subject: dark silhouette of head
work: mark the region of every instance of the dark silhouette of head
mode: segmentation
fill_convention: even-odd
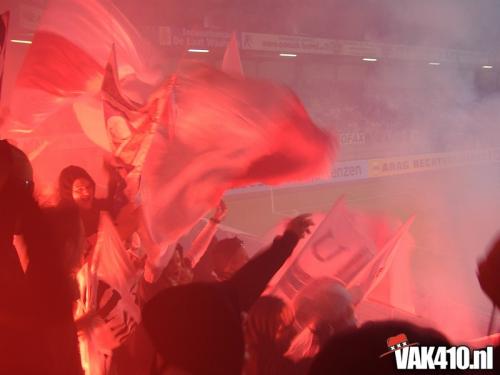
[[[355,328],[335,334],[323,347],[314,360],[310,370],[310,375],[329,374],[392,374],[401,373],[396,368],[395,355],[387,355],[381,358],[380,356],[388,351],[386,340],[390,337],[404,333],[411,342],[415,342],[423,346],[446,346],[451,345],[444,335],[434,329],[421,327],[405,321],[380,321],[378,322],[367,322],[359,328]]]
[[[213,269],[220,280],[227,280],[247,262],[249,258],[245,250],[242,245],[243,243],[237,236],[232,238],[222,239],[215,244],[212,250],[212,255]]]
[[[30,163],[27,157],[21,150],[4,140],[0,140],[0,192],[1,230],[7,236],[20,232],[23,220],[27,213],[35,204],[33,196],[34,185],[33,180],[33,171]]]
[[[478,263],[478,279],[482,289],[485,293],[497,307],[500,307],[500,276],[499,272],[500,268],[500,237],[490,249],[486,257]]]
[[[144,325],[158,353],[169,367],[182,369],[194,375],[227,374],[240,374],[243,366],[244,343],[240,314],[228,295],[224,292],[221,284],[213,283],[194,283],[168,288],[159,293],[146,304],[143,310],[143,319]]]

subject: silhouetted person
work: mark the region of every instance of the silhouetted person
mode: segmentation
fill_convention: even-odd
[[[27,361],[24,368],[28,370],[35,365],[36,359],[34,358],[36,346],[29,347],[29,329],[35,327],[34,318],[31,314],[30,299],[28,284],[14,246],[13,245],[14,234],[20,233],[22,217],[27,214],[29,205],[34,204],[31,197],[33,189],[32,169],[25,155],[19,150],[2,140],[0,146],[0,283],[0,368],[15,370],[18,365],[22,365],[23,354],[27,354]]]
[[[211,244],[206,252],[194,269],[194,280],[203,282],[210,281],[221,281],[229,279],[233,275],[247,262],[249,258],[243,246],[243,242],[237,237],[236,237],[219,240]]]
[[[390,354],[380,358],[382,354],[388,351],[386,340],[390,337],[404,333],[410,342],[417,343],[422,346],[446,346],[451,345],[443,334],[433,329],[420,327],[408,322],[400,321],[382,321],[366,323],[359,328],[355,328],[335,334],[324,346],[313,362],[309,374],[313,375],[336,374],[340,375],[349,374],[397,374],[402,373],[396,367],[395,354]],[[407,373],[422,373],[422,369],[413,371],[403,371]],[[439,373],[446,373],[444,370]]]
[[[485,258],[480,261],[478,265],[478,279],[482,289],[485,293],[496,306],[499,309],[500,307],[500,239],[498,239],[489,251]]]
[[[478,271],[477,276],[482,289],[484,292],[490,299],[496,307],[496,309],[500,309],[500,239],[499,237],[489,251],[485,258],[480,261],[478,265]],[[494,349],[494,366],[498,366],[500,361],[500,347],[498,344]]]
[[[241,313],[249,310],[265,288],[268,282],[289,256],[299,240],[308,230],[312,223],[307,216],[299,216],[291,221],[283,235],[276,238],[269,249],[252,259],[227,281],[212,283],[196,283],[170,288],[161,292],[148,302],[143,310],[143,323],[164,363],[167,373],[207,374],[240,374],[243,366],[244,342],[242,327]]]
[[[0,141],[0,308],[0,368],[3,373],[24,374],[57,374],[76,373],[80,371],[76,336],[71,313],[71,298],[70,285],[58,260],[60,253],[55,242],[50,234],[50,228],[33,196],[33,173],[29,161],[23,152],[4,141]],[[12,242],[14,234],[19,235],[24,241],[29,262],[24,274]]]

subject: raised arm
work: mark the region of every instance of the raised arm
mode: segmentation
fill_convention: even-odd
[[[310,232],[309,228],[313,224],[308,213],[292,219],[287,226],[283,235],[276,237],[269,248],[253,258],[244,266],[230,279],[227,282],[232,290],[237,296],[241,311],[247,311],[259,297],[262,293],[271,279],[291,254],[298,242],[305,234]]]
[[[219,223],[223,220],[227,213],[227,207],[224,202],[221,200],[215,211],[213,217],[209,219],[204,227],[193,241],[191,246],[187,252],[185,253],[185,257],[190,261],[192,269],[194,268],[206,251],[209,245],[217,230]]]
[[[111,216],[115,218],[123,207],[130,201],[124,192],[127,186],[126,181],[120,173],[117,166],[110,161],[105,159],[103,162],[103,167],[108,176],[107,193],[107,197],[100,200],[101,209],[102,208],[110,212]]]

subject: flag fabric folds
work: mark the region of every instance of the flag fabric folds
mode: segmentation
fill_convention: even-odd
[[[101,88],[105,68],[111,48],[115,46],[118,64],[117,69],[120,80],[139,80],[151,85],[157,84],[161,78],[159,72],[153,67],[159,60],[150,45],[141,38],[133,26],[110,1],[84,0],[50,0],[43,14],[29,50],[17,78],[10,105],[13,121],[21,122],[32,128],[41,124],[51,115],[59,111],[67,105],[73,104],[81,95],[97,95]]]
[[[356,291],[354,298],[356,303],[373,290],[387,271],[398,248],[399,240],[407,233],[413,219],[411,219],[396,231],[391,230],[388,219],[380,215],[371,215],[353,210],[347,206],[344,197],[335,202],[332,208],[307,241],[290,262],[285,264],[280,274],[272,281],[273,287],[267,292],[279,295],[289,300],[293,299],[301,289],[312,281],[323,277],[337,279],[352,291]]]
[[[315,126],[299,99],[286,88],[267,82],[238,78],[201,64],[187,63],[180,66],[171,87],[171,92],[176,112],[171,131],[161,128],[156,133],[144,167],[141,183],[146,220],[154,239],[163,250],[188,231],[200,217],[217,204],[227,189],[257,183],[262,183],[275,185],[292,181],[309,179],[315,176],[328,174],[334,154],[334,143],[332,137]]]
[[[294,261],[284,272],[280,280],[276,283],[272,293],[281,295],[289,300],[293,299],[298,292],[312,280],[323,277],[335,278],[346,284],[376,255],[377,249],[374,239],[366,226],[357,225],[359,215],[347,207],[344,198],[339,198],[297,255]]]
[[[401,242],[403,238],[408,232],[414,220],[414,216],[412,216],[404,223],[387,243],[373,258],[354,278],[349,281],[348,288],[353,295],[355,302],[359,303],[373,291],[387,273],[390,268],[392,263],[400,248]]]
[[[135,297],[132,296],[130,291],[134,288],[137,281],[137,270],[129,256],[117,231],[111,219],[108,214],[102,213],[100,217],[100,226],[98,234],[98,238],[92,258],[92,268],[95,272],[97,277],[119,292],[122,296],[123,300],[128,303],[134,301]],[[137,311],[134,311],[134,316],[138,318]]]
[[[80,350],[82,366],[86,374],[106,374],[109,370],[109,364],[113,349],[117,348],[134,330],[140,320],[140,310],[136,300],[136,292],[139,276],[135,267],[128,255],[110,217],[106,214],[101,214],[98,235],[96,245],[90,261],[79,270],[77,276],[80,292],[80,298],[77,304],[75,319],[95,314],[93,324],[85,329],[79,336]]]
[[[120,83],[118,79],[117,67],[115,50],[113,46],[108,63],[105,70],[101,93],[103,109],[104,124],[112,153],[118,160],[123,165],[129,170],[136,168],[140,171],[153,133],[156,116],[157,102],[151,103],[145,107],[129,99],[121,92]],[[92,136],[96,126],[100,126],[100,123],[96,124],[85,121],[80,124],[85,128],[89,127],[87,133]]]

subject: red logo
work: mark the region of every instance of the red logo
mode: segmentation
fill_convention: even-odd
[[[392,353],[405,347],[410,346],[418,345],[418,343],[409,343],[408,340],[407,336],[402,333],[395,336],[389,337],[387,340],[387,346],[389,350],[389,351],[379,356],[382,357]]]

